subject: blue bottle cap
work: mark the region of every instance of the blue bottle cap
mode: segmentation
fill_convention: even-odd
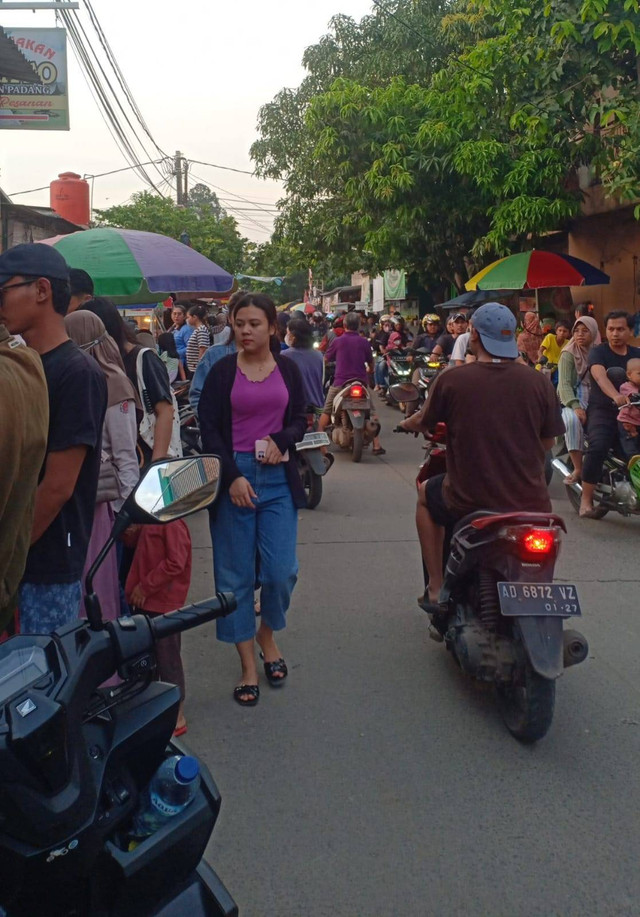
[[[191,756],[182,756],[176,764],[175,773],[177,779],[184,783],[188,783],[192,781],[198,776],[200,768],[198,760]]]

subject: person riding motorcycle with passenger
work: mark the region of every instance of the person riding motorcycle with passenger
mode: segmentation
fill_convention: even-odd
[[[443,372],[434,382],[423,410],[404,420],[400,426],[410,432],[430,432],[440,421],[447,425],[447,473],[430,478],[420,489],[415,518],[424,562],[429,574],[429,585],[423,606],[432,616],[439,613],[439,596],[443,580],[443,548],[446,529],[451,529],[458,520],[476,510],[550,512],[551,505],[544,475],[545,452],[564,428],[555,391],[546,377],[517,362],[516,319],[508,308],[497,303],[486,303],[474,313],[470,344],[478,360],[460,367],[454,372]]]

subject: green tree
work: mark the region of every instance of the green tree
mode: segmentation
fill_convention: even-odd
[[[173,201],[145,191],[133,195],[130,203],[96,211],[98,225],[118,227],[159,233],[179,240],[184,233],[188,234],[191,247],[217,263],[230,273],[234,274],[243,269],[245,257],[245,247],[247,240],[240,235],[234,218],[222,211],[218,219],[214,210],[207,207],[178,207]]]
[[[225,215],[224,211],[216,193],[203,183],[197,183],[189,190],[187,206],[196,210],[201,216],[212,215],[219,220]]]
[[[260,171],[285,181],[286,197],[277,231],[305,252],[334,257],[345,267],[403,267],[416,270],[423,279],[443,277],[460,285],[476,261],[532,245],[543,233],[560,228],[579,211],[582,194],[577,175],[587,172],[610,194],[633,200],[640,198],[640,129],[638,81],[640,26],[637,0],[547,0],[539,4],[515,4],[510,0],[460,0],[450,3],[398,3],[407,42],[423,52],[419,73],[412,55],[398,57],[400,72],[394,73],[367,21],[326,39],[306,54],[310,73],[299,89],[282,94],[261,112],[261,138],[251,151]],[[393,17],[378,21],[382,33],[395,34],[399,21]],[[416,17],[428,15],[436,24],[431,32],[416,26]],[[360,39],[366,48],[366,64],[350,52]]]

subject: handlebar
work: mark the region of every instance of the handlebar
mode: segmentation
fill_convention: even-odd
[[[214,619],[228,615],[236,609],[237,603],[234,593],[224,593],[218,592],[215,599],[210,598],[163,615],[154,617],[150,622],[151,631],[155,640],[187,630]]]

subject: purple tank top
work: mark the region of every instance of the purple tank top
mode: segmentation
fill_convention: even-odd
[[[237,367],[235,379],[231,394],[233,450],[237,452],[249,452],[254,453],[256,440],[263,439],[269,435],[280,431],[283,427],[285,413],[289,399],[289,393],[277,365],[271,374],[261,382],[251,382]]]

